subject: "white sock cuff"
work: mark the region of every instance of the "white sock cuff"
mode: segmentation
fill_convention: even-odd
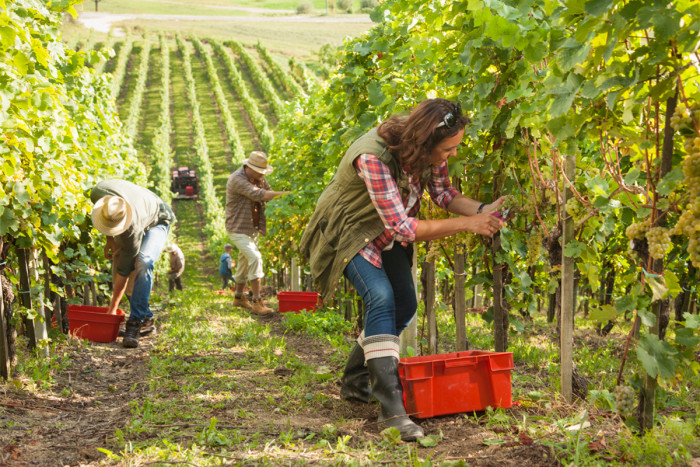
[[[382,334],[368,337],[363,339],[362,346],[364,350],[365,357],[365,361],[376,358],[387,357],[393,357],[399,360],[399,337],[392,335],[380,335]]]

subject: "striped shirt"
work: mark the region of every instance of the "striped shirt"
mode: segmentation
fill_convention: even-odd
[[[263,196],[270,186],[264,176],[258,182],[259,186],[251,182],[245,172],[245,164],[231,174],[227,182],[226,191],[225,224],[227,232],[253,235],[259,231],[262,235],[266,234],[265,202],[261,201]],[[253,218],[253,210],[256,203],[259,203],[259,224],[258,229],[255,228]]]
[[[415,235],[418,223],[417,215],[420,209],[420,201],[424,187],[420,187],[420,181],[409,178],[411,192],[407,199],[402,199],[397,185],[391,174],[390,169],[375,156],[371,154],[363,154],[355,159],[354,164],[357,173],[365,182],[371,199],[386,228],[383,232],[359,252],[362,257],[376,267],[382,267],[381,251],[391,247],[394,241],[398,241],[402,243],[415,243]],[[447,161],[439,166],[432,167],[431,175],[426,187],[434,203],[445,210],[459,192],[450,185]]]

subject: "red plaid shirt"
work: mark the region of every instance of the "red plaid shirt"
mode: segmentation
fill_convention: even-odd
[[[418,221],[417,216],[420,209],[420,202],[423,190],[420,184],[420,180],[409,179],[411,194],[408,199],[402,199],[397,185],[391,174],[390,169],[375,156],[371,154],[363,154],[355,159],[354,166],[358,174],[365,182],[371,199],[386,228],[383,232],[359,252],[362,257],[378,268],[382,266],[381,251],[392,245],[395,240],[403,244],[415,242],[415,237]],[[451,186],[446,162],[437,167],[432,167],[431,176],[427,184],[427,188],[432,200],[444,210],[459,192]],[[414,198],[415,202],[408,206],[409,200]]]

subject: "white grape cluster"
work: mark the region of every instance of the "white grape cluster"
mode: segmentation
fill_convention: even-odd
[[[527,250],[526,263],[528,266],[532,266],[536,264],[539,260],[542,248],[542,244],[544,237],[544,233],[542,229],[538,228],[534,228],[527,237],[526,244]]]
[[[682,168],[684,176],[684,182],[687,188],[688,202],[677,223],[670,233],[674,235],[683,235],[688,237],[688,251],[691,261],[696,267],[700,267],[700,135],[698,131],[700,124],[700,105],[695,104],[691,110],[682,105],[677,108],[671,120],[673,128],[685,135],[684,147],[686,154],[682,162]]]
[[[628,417],[633,413],[635,406],[635,390],[630,386],[626,386],[618,385],[614,391],[615,410],[621,417]]]
[[[507,210],[515,207],[519,204],[517,200],[514,196],[510,195],[507,195],[504,201],[501,206],[500,210]]]
[[[571,216],[576,224],[580,223],[587,213],[586,209],[577,198],[573,198],[568,199],[566,203],[566,217]]]
[[[648,242],[649,252],[650,256],[655,259],[663,259],[666,253],[671,247],[671,239],[668,229],[661,227],[653,227],[646,232],[646,238]]]
[[[440,250],[440,243],[436,241],[432,241],[431,243],[430,241],[430,246],[426,254],[426,261],[429,262],[437,260],[442,254]]]
[[[648,229],[648,225],[645,221],[631,224],[627,227],[625,232],[627,237],[631,240],[640,240],[644,238]]]

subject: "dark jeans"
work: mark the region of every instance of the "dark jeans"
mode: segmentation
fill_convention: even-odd
[[[345,275],[363,299],[365,306],[365,338],[375,335],[386,334],[398,336],[414,317],[417,307],[417,303],[414,284],[411,270],[412,252],[412,246],[402,247],[399,243],[395,243],[394,247],[390,250],[382,252],[382,267],[378,269],[358,254],[350,261],[344,272]]]
[[[175,289],[179,290],[183,290],[182,284],[180,275],[176,278],[169,278],[169,291],[173,291]]]
[[[222,276],[222,290],[228,288],[229,283],[232,282],[232,276]]]

